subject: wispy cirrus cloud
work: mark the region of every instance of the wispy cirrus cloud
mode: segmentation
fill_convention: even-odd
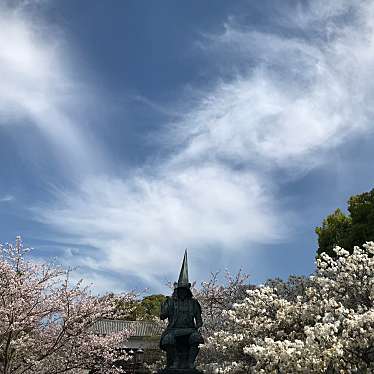
[[[186,115],[165,135],[174,148],[169,157],[157,164],[151,161],[142,171],[136,171],[126,179],[115,177],[101,177],[85,180],[75,191],[58,193],[57,204],[42,211],[41,218],[63,231],[75,235],[82,244],[88,244],[105,253],[105,260],[100,260],[100,269],[131,272],[150,282],[155,280],[164,268],[178,262],[174,252],[187,246],[203,252],[214,247],[222,249],[227,253],[254,245],[282,240],[289,232],[288,225],[292,225],[291,212],[282,212],[277,202],[277,181],[271,178],[279,169],[292,174],[304,173],[326,161],[330,150],[343,144],[352,137],[371,131],[371,103],[373,96],[370,80],[374,67],[372,16],[372,5],[364,0],[351,7],[345,2],[338,3],[326,1],[284,12],[284,19],[279,19],[277,31],[265,33],[240,25],[228,24],[225,33],[211,37],[205,48],[214,54],[232,54],[232,65],[248,66],[242,73],[228,81],[218,81],[210,90],[199,89],[199,100],[184,98]],[[289,37],[278,29],[287,26]]]
[[[373,109],[370,104],[374,95],[372,87],[369,83],[374,68],[373,29],[371,25],[373,18],[373,5],[368,2],[320,2],[316,1],[306,8],[284,9],[282,14],[287,18],[274,21],[288,28],[287,38],[278,27],[276,33],[262,32],[228,24],[223,35],[210,37],[209,53],[232,54],[232,64],[247,65],[246,72],[227,82],[218,83],[214,90],[205,96],[197,108],[188,114],[184,126],[179,127],[179,137],[189,143],[180,156],[186,158],[203,158],[207,156],[243,162],[253,162],[277,168],[308,169],[325,160],[329,150],[340,145],[352,137],[372,130]]]
[[[205,250],[212,247],[221,248],[231,251],[253,243],[267,243],[277,241],[284,236],[285,226],[279,222],[276,204],[272,199],[267,187],[254,173],[233,170],[216,163],[199,165],[173,169],[167,168],[158,170],[154,176],[146,175],[138,175],[126,180],[111,178],[95,178],[86,180],[75,193],[62,193],[57,196],[58,204],[52,208],[48,207],[40,213],[44,221],[64,232],[72,234],[81,245],[90,245],[106,254],[96,264],[100,270],[114,271],[139,277],[144,282],[156,288],[162,287],[162,276],[177,266],[180,260],[178,255],[185,246],[202,256]],[[92,258],[84,258],[80,264],[93,267]]]
[[[4,203],[13,201],[14,200],[15,200],[14,196],[10,195],[3,195],[5,196],[0,196],[0,203]]]
[[[222,251],[227,258],[247,248],[247,258],[257,245],[285,240],[295,224],[294,212],[287,211],[277,193],[280,181],[276,179],[277,173],[284,172],[295,178],[328,161],[331,150],[371,131],[373,90],[370,83],[374,67],[373,5],[369,2],[317,1],[307,6],[279,8],[276,28],[265,33],[235,22],[228,23],[224,34],[209,36],[203,47],[216,59],[224,54],[228,56],[225,68],[242,71],[230,79],[218,78],[207,87],[198,87],[199,92],[180,99],[185,117],[171,124],[162,135],[172,150],[166,159],[151,160],[140,170],[128,171],[126,177],[103,170],[93,176],[82,173],[80,182],[74,190],[55,189],[55,204],[35,208],[36,218],[70,237],[80,245],[94,248],[91,253],[75,254],[74,262],[94,271],[130,274],[157,288],[162,286],[162,275],[178,263],[180,250],[188,247],[201,256],[208,252]],[[200,275],[204,270],[196,263],[196,274]]]
[[[68,46],[55,28],[42,22],[30,9],[37,6],[39,2],[33,1],[5,2],[0,7],[0,74],[1,78],[0,93],[0,126],[33,126],[45,139],[47,144],[53,151],[49,150],[50,156],[62,158],[70,172],[77,169],[85,169],[90,170],[91,166],[99,161],[92,150],[94,146],[84,135],[84,129],[77,115],[87,99],[89,90],[83,83],[76,80],[69,59],[72,54]],[[75,74],[79,73],[76,66]]]

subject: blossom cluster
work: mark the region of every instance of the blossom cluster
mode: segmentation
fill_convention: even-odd
[[[316,262],[317,267],[314,274],[308,277],[294,277],[288,282],[275,280],[255,289],[249,289],[245,298],[228,309],[220,312],[225,318],[219,329],[211,330],[208,335],[205,350],[210,353],[209,360],[202,363],[205,370],[220,373],[345,373],[374,372],[374,242],[368,242],[361,248],[355,247],[352,254],[339,247],[335,247],[336,259],[323,253]]]
[[[103,336],[96,336],[92,328],[96,320],[111,314],[113,303],[106,297],[97,297],[90,294],[88,289],[79,282],[71,286],[69,280],[70,271],[49,264],[26,260],[28,249],[24,248],[19,236],[14,244],[0,245],[0,374],[35,373],[41,374],[76,373],[83,369],[95,369],[97,373],[118,373],[122,370],[114,364],[118,360],[127,358],[117,350],[127,337],[126,333]]]

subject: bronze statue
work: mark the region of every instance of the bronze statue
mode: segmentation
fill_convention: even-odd
[[[172,296],[167,298],[161,306],[160,319],[168,319],[168,325],[166,329],[163,333],[160,340],[160,348],[166,352],[167,356],[167,362],[166,371],[171,371],[174,369],[187,369],[195,371],[195,362],[199,349],[199,344],[203,344],[204,341],[198,329],[202,326],[201,309],[199,302],[193,298],[188,276],[187,251],[186,249],[184,256],[178,282],[174,283],[174,291]]]

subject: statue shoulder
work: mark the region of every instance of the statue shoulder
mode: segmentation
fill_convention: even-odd
[[[195,306],[200,309],[201,309],[201,306],[199,302],[196,298],[192,298],[192,300],[194,304],[194,306]]]
[[[166,297],[162,303],[161,304],[161,308],[165,308],[169,306],[170,304],[170,298],[171,297],[167,296]]]
[[[161,319],[165,319],[166,318],[171,314],[173,309],[174,309],[172,297],[167,296],[160,306],[160,315]]]
[[[170,305],[174,304],[175,300],[175,298],[171,296],[166,296],[166,297],[163,303],[166,305]]]

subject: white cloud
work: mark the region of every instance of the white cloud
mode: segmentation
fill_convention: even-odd
[[[70,169],[78,168],[82,169],[89,168],[95,159],[92,148],[83,135],[83,130],[74,117],[77,107],[84,102],[87,91],[82,84],[76,83],[70,70],[68,58],[70,54],[67,46],[52,27],[44,25],[35,17],[26,11],[30,5],[29,2],[18,2],[13,7],[0,5],[0,73],[1,78],[0,91],[0,125],[23,125],[32,124],[46,139],[55,150],[55,154],[64,159]]]
[[[228,25],[224,34],[215,38],[210,54],[216,49],[232,54],[242,63],[248,61],[248,72],[229,82],[219,83],[213,91],[207,95],[199,106],[187,116],[186,123],[180,130],[180,136],[184,136],[189,145],[179,157],[193,159],[207,156],[258,163],[272,167],[307,170],[326,159],[326,152],[344,142],[350,137],[372,129],[372,104],[374,93],[370,80],[374,72],[374,35],[372,25],[373,6],[363,1],[348,18],[351,22],[345,25],[340,19],[332,23],[335,17],[349,8],[318,1],[309,11],[313,16],[304,18],[322,21],[316,24],[304,21],[300,30],[300,17],[295,17],[297,24],[288,24],[288,28],[296,28],[297,33],[290,37],[235,28]],[[256,65],[253,69],[253,60]]]
[[[105,255],[106,260],[99,262],[88,256],[79,260],[85,266],[102,270],[113,270],[136,274],[151,283],[160,280],[159,276],[181,259],[174,253],[186,247],[203,252],[207,248],[221,248],[229,257],[233,251],[265,243],[279,241],[289,234],[290,212],[281,211],[277,201],[277,181],[272,179],[273,172],[286,171],[291,174],[304,173],[327,160],[330,150],[343,144],[351,138],[371,131],[373,91],[371,83],[374,66],[373,6],[368,2],[359,2],[346,14],[347,2],[338,3],[325,1],[316,3],[309,9],[299,9],[284,21],[293,32],[293,36],[287,37],[281,34],[266,34],[228,25],[225,34],[214,37],[210,53],[217,51],[233,54],[236,62],[248,65],[247,72],[230,81],[219,82],[203,96],[198,105],[186,105],[186,116],[169,134],[169,142],[175,144],[175,150],[168,160],[152,163],[128,178],[102,177],[86,178],[76,191],[58,191],[56,205],[38,211],[39,219],[79,238],[80,243],[95,247]]]
[[[5,202],[9,202],[14,200],[14,196],[10,195],[5,195],[1,197],[0,198],[0,203]]]
[[[61,202],[51,210],[42,210],[43,220],[70,234],[79,236],[81,243],[101,249],[105,254],[105,259],[100,259],[100,263],[88,257],[81,260],[81,265],[131,274],[142,278],[155,286],[160,283],[160,277],[164,272],[178,266],[180,259],[177,255],[185,246],[196,251],[212,245],[234,250],[250,244],[276,241],[283,237],[284,226],[278,221],[274,202],[269,197],[266,185],[261,183],[258,177],[249,172],[236,171],[218,164],[208,164],[193,167],[160,170],[155,179],[147,175],[138,176],[130,180],[96,178],[87,180],[74,194],[65,194],[57,195],[57,200]]]

